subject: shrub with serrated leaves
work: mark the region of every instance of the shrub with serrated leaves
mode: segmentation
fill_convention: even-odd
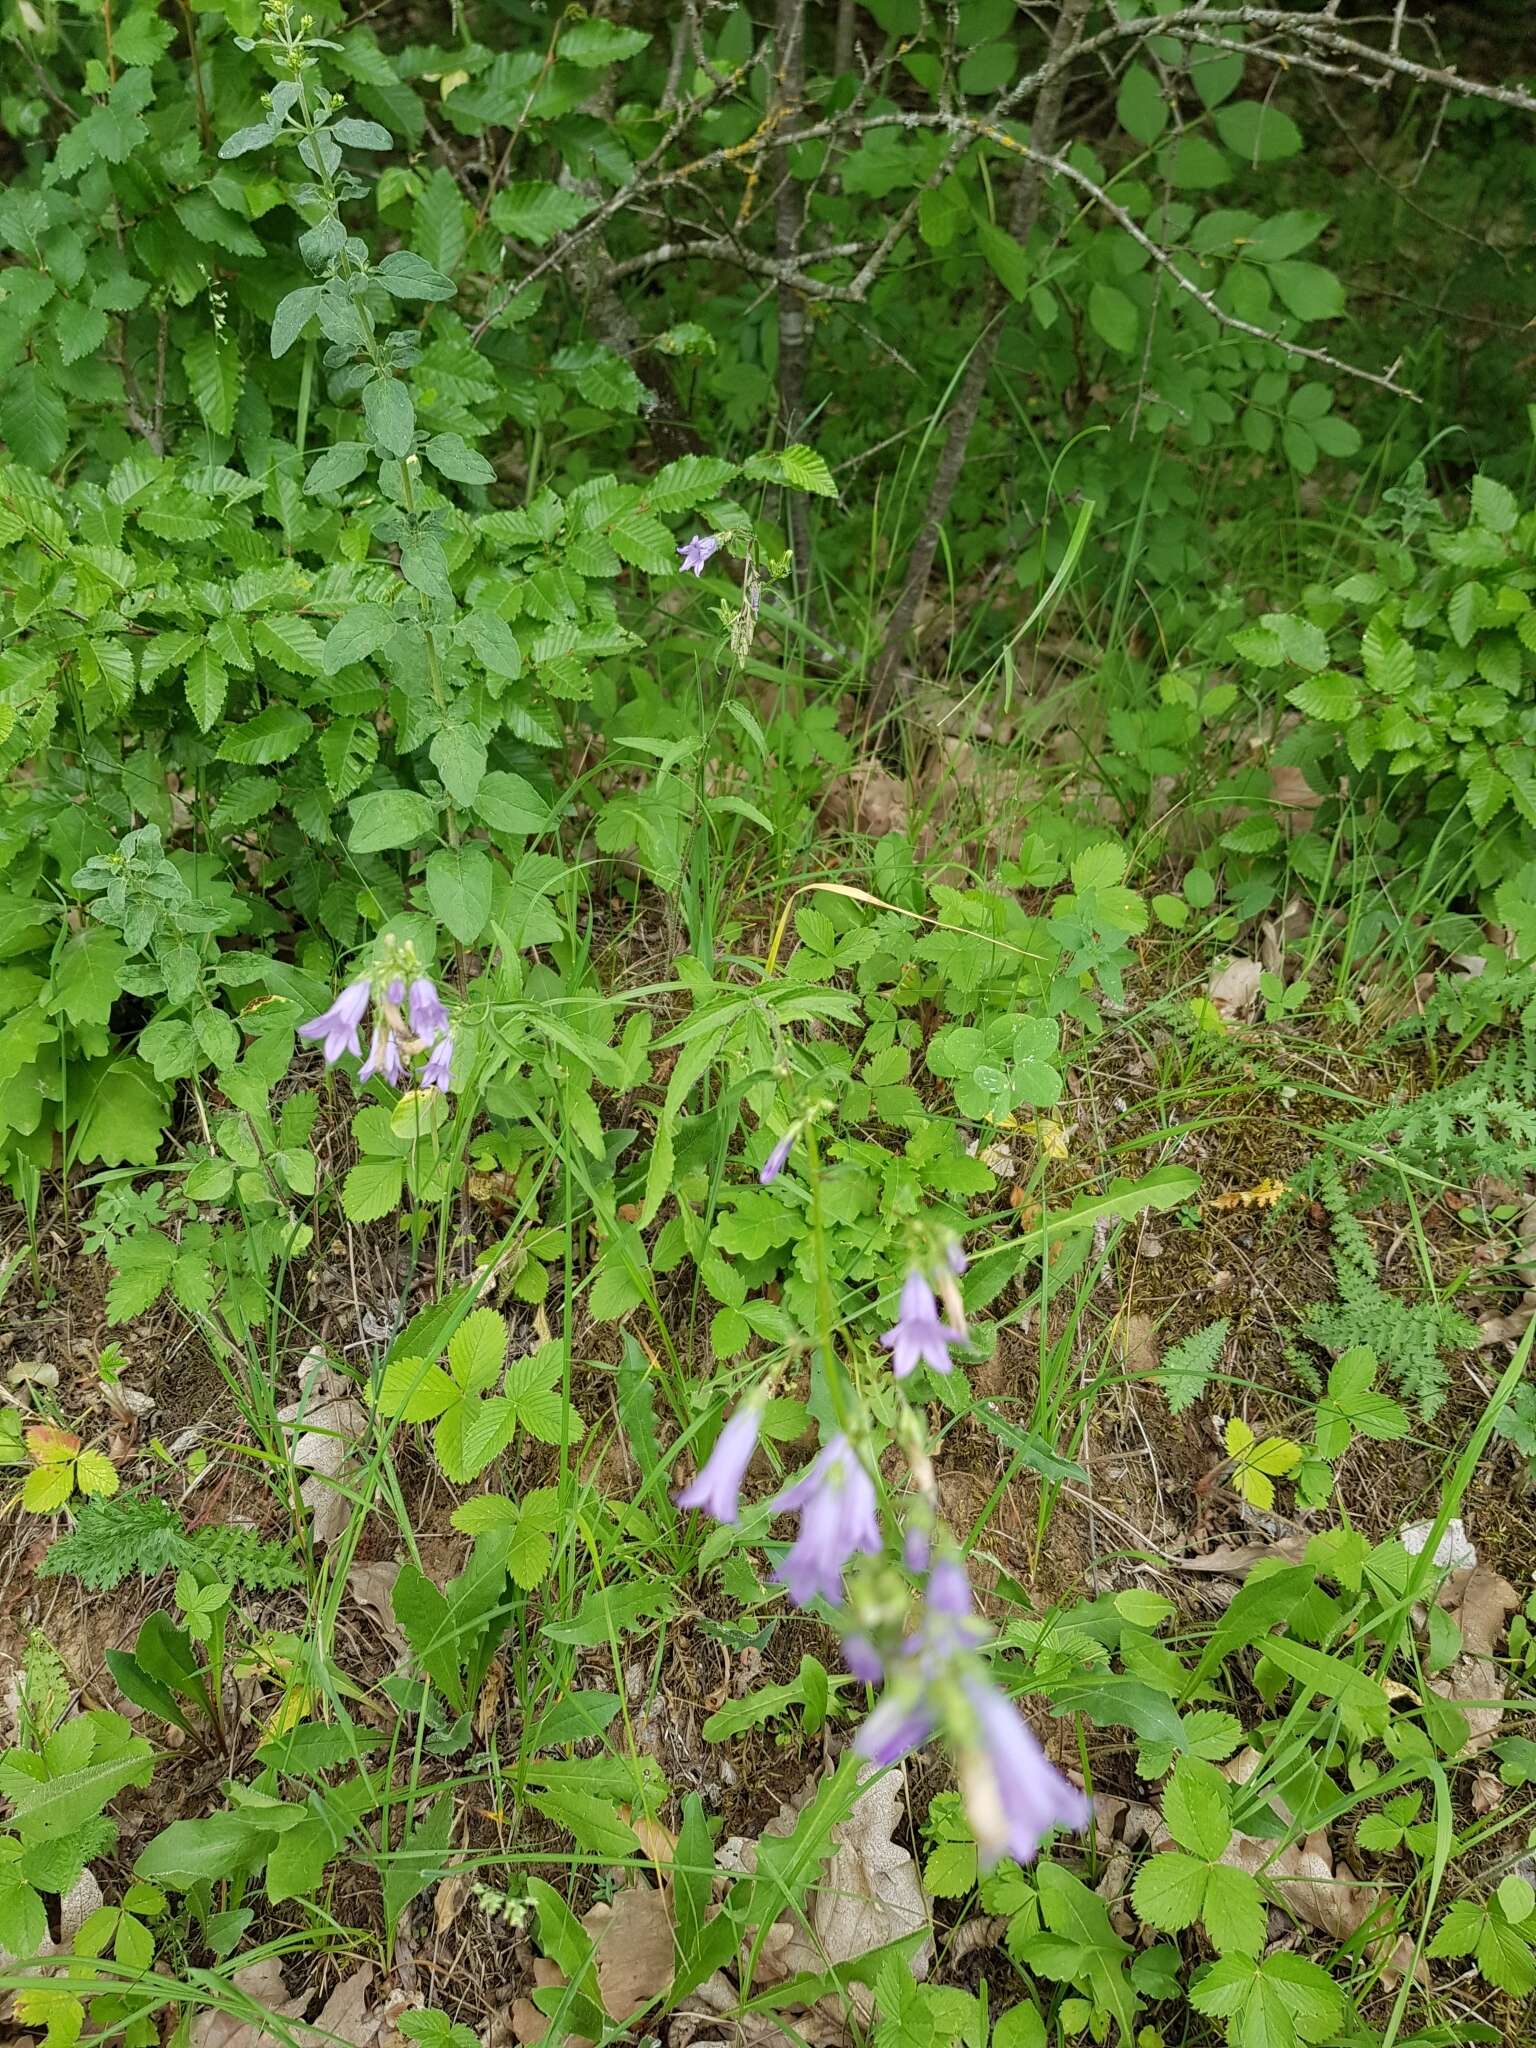
[[[1453,522],[1425,492],[1418,464],[1371,533],[1370,564],[1331,586],[1313,588],[1303,610],[1267,614],[1232,634],[1230,645],[1251,673],[1271,679],[1302,721],[1279,747],[1277,759],[1299,765],[1325,801],[1321,823],[1330,826],[1343,787],[1358,819],[1375,810],[1374,845],[1409,869],[1453,878],[1467,870],[1486,894],[1486,907],[1511,929],[1521,958],[1536,953],[1536,917],[1526,874],[1536,854],[1536,510],[1524,510],[1509,488],[1486,474],[1473,479],[1466,516]],[[1280,844],[1281,824],[1266,817],[1237,826],[1225,842],[1241,853],[1265,855]],[[1320,882],[1338,856],[1325,830],[1290,848],[1291,864]]]

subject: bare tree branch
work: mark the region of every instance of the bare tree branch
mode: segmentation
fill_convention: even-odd
[[[898,596],[888,619],[874,674],[870,713],[874,719],[884,714],[928,577],[984,395],[1000,334],[1005,305],[1000,284],[993,278],[988,290],[981,331],[974,345],[951,410],[948,429]],[[1076,49],[1091,0],[1063,0],[1054,29],[1048,63],[1055,65],[1036,103],[1031,131],[1042,147],[1031,153],[1032,163],[1020,172],[1011,203],[1009,230],[1017,242],[1026,241],[1037,217],[1043,191],[1038,162],[1054,143],[1064,93],[1068,56]]]
[[[1223,327],[1246,335],[1418,403],[1415,392],[1394,380],[1392,373],[1378,374],[1323,351],[1290,340],[1271,330],[1228,314],[1210,294],[1186,275],[1174,260],[1099,184],[1066,160],[992,131],[989,139],[1079,187],[1172,278],[1176,285]]]

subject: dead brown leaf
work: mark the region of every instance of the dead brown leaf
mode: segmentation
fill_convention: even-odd
[[[551,2022],[529,1997],[519,1997],[513,2004],[511,2015],[512,2030],[521,2048],[538,2048],[548,2034]],[[567,1980],[557,1964],[545,1957],[534,1957],[533,1970],[536,1988],[564,1986]],[[569,2032],[563,2038],[570,2048],[592,2048],[592,2043],[582,2036]]]
[[[393,1612],[392,1590],[400,1568],[396,1560],[355,1562],[347,1573],[347,1592],[377,1629],[383,1642],[399,1664],[408,1654],[408,1642]]]
[[[233,1987],[271,2016],[292,2019],[302,2014],[308,1994],[290,1998],[278,1958],[268,1957],[234,1972]],[[192,2023],[189,2048],[261,2048],[273,2038],[265,2026],[234,2014],[205,2010]]]
[[[1219,1016],[1228,1021],[1245,1021],[1255,1013],[1259,999],[1259,982],[1263,970],[1260,961],[1234,955],[1208,983],[1207,996]]]
[[[757,1954],[753,1983],[760,1988],[806,1971],[820,1973],[931,1925],[917,1869],[909,1852],[891,1839],[901,1819],[902,1775],[888,1771],[868,1779],[848,1819],[831,1831],[836,1850],[804,1916],[786,1916],[766,1931]],[[750,1872],[756,1869],[757,1843],[736,1837],[721,1846],[720,1864]],[[818,1782],[814,1779],[766,1825],[765,1834],[787,1835]],[[932,1942],[926,1940],[914,1953],[909,1965],[917,1978],[926,1977],[932,1958]],[[869,1990],[853,1984],[847,1994],[864,2018],[873,2010]],[[826,2017],[818,2006],[808,2018]],[[844,2000],[833,2001],[842,2013]]]
[[[353,1387],[318,1348],[308,1352],[299,1370],[299,1399],[278,1412],[278,1420],[292,1425],[300,1432],[290,1448],[293,1464],[312,1475],[301,1484],[300,1495],[311,1515],[313,1539],[318,1547],[336,1540],[349,1524],[351,1509],[342,1481],[353,1462],[355,1445],[368,1429],[368,1416]]]
[[[1128,1377],[1144,1377],[1156,1371],[1159,1363],[1159,1354],[1155,1339],[1155,1324],[1152,1317],[1146,1314],[1121,1312],[1116,1318],[1113,1326],[1115,1351]]]
[[[891,832],[906,832],[908,820],[908,799],[906,784],[896,778],[877,760],[861,761],[832,780],[822,811],[828,825],[880,837]]]
[[[1370,1919],[1381,1903],[1380,1887],[1360,1882],[1348,1864],[1335,1856],[1326,1831],[1318,1830],[1275,1851],[1273,1842],[1234,1833],[1219,1861],[1254,1876],[1277,1897],[1292,1918],[1329,1934],[1342,1945]],[[1235,1784],[1245,1784],[1262,1763],[1257,1751],[1244,1747],[1222,1770]],[[1413,1966],[1413,1944],[1405,1937],[1398,1941],[1383,1976],[1395,1983]],[[1292,1818],[1282,1799],[1270,1802],[1286,1820]],[[1427,1973],[1421,1961],[1418,1975],[1427,1983]]]
[[[589,1911],[582,1924],[595,1943],[595,1964],[600,2000],[610,2018],[621,2025],[669,1988],[676,1969],[676,1952],[669,1906],[665,1893],[646,1884],[631,1885],[617,1893],[611,1905],[599,1904]]]
[[[1472,1755],[1484,1750],[1493,1739],[1504,1714],[1504,1681],[1492,1654],[1513,1612],[1520,1606],[1520,1595],[1509,1581],[1483,1565],[1449,1574],[1438,1591],[1437,1604],[1451,1614],[1461,1633],[1463,1650],[1449,1670],[1429,1680],[1437,1694],[1457,1705],[1467,1724],[1468,1739],[1461,1755]]]

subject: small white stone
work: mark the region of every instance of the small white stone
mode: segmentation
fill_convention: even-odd
[[[1461,1519],[1457,1517],[1449,1521],[1432,1560],[1438,1568],[1456,1570],[1475,1568],[1479,1558]],[[1399,1538],[1410,1555],[1419,1555],[1424,1550],[1434,1526],[1433,1521],[1423,1521],[1403,1529]]]

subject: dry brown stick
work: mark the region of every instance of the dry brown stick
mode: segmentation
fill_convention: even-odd
[[[894,683],[927,581],[980,408],[1001,333],[1005,294],[996,279],[989,284],[981,330],[973,347],[950,413],[949,426],[898,596],[889,617],[874,672],[869,716],[879,719],[890,706]],[[1067,75],[1067,62],[1078,43],[1091,0],[1063,0],[1052,34],[1048,61],[1051,73],[1039,96],[1030,130],[1040,150],[1049,151],[1054,145]],[[1017,242],[1025,243],[1038,215],[1043,185],[1038,163],[1021,172],[1012,195],[1009,230]]]

